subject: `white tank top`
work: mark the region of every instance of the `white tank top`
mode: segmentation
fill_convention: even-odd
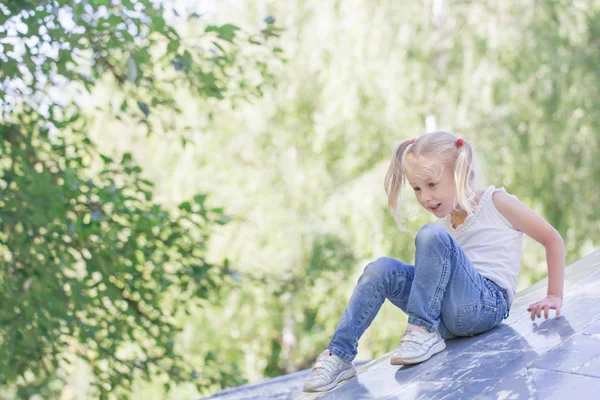
[[[467,217],[464,222],[455,229],[452,226],[451,215],[436,221],[446,229],[447,229],[461,246],[476,269],[482,276],[491,280],[506,291],[511,305],[516,291],[516,284],[519,271],[522,252],[523,233],[515,229],[496,208],[492,200],[493,193],[497,191],[506,192],[504,188],[497,189],[493,186],[489,186],[481,197],[473,215]]]

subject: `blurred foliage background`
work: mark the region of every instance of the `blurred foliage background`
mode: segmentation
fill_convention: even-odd
[[[415,232],[432,219],[407,195],[410,233],[400,232],[387,210],[382,181],[394,143],[435,128],[454,130],[476,146],[484,183],[506,187],[552,223],[565,238],[569,263],[591,252],[600,242],[598,186],[600,179],[598,119],[600,43],[600,1],[493,1],[281,0],[159,1],[143,0],[9,1],[0,5],[0,399],[31,398],[187,398],[308,368],[327,343],[364,265],[383,254],[413,262]],[[387,303],[359,344],[359,359],[371,359],[395,347],[407,322],[402,312]],[[544,248],[527,238],[519,281],[520,290],[546,276]]]

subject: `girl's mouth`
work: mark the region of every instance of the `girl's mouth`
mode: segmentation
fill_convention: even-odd
[[[441,205],[441,203],[439,204],[434,207],[430,207],[431,211],[438,211]]]

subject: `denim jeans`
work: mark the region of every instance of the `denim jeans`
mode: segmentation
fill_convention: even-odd
[[[417,235],[415,241],[416,248],[415,267],[392,258],[381,258],[367,265],[356,286],[329,344],[329,351],[347,361],[353,360],[356,356],[359,339],[375,317],[386,298],[409,315],[408,323],[424,327],[431,332],[438,330],[445,340],[461,336],[470,336],[488,331],[500,323],[509,313],[507,292],[478,273],[462,249],[449,232],[439,225],[430,224],[424,226]]]

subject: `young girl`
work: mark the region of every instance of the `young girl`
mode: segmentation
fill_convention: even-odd
[[[355,288],[327,349],[319,355],[309,378],[304,385],[304,391],[326,391],[357,374],[352,362],[356,355],[359,339],[375,317],[386,298],[408,314],[408,327],[399,345],[392,354],[391,365],[405,365],[423,362],[446,348],[445,339],[478,334],[492,329],[508,316],[515,293],[524,233],[545,246],[548,269],[548,289],[546,298],[530,305],[531,319],[540,318],[543,310],[546,320],[550,309],[555,309],[558,318],[562,304],[565,249],[561,236],[552,226],[514,196],[492,186],[482,191],[475,186],[474,151],[469,143],[449,132],[434,132],[401,143],[395,150],[385,179],[385,187],[391,212],[401,226],[401,214],[398,209],[400,190],[406,181],[411,186],[420,205],[437,217],[437,223],[425,225],[418,233],[415,240],[416,249],[415,266],[390,258],[381,258],[367,265]]]

